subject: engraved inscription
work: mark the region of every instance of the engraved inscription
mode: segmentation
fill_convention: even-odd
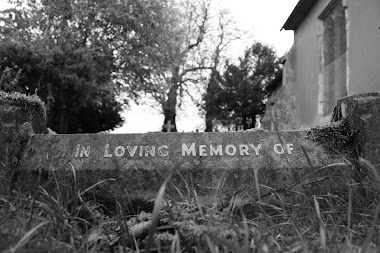
[[[175,151],[170,149],[169,145],[143,145],[127,146],[121,145],[112,147],[110,144],[105,144],[102,152],[104,158],[110,158],[114,157],[118,158],[127,157],[167,157],[170,153],[175,154],[179,154],[183,157],[198,157],[233,156],[261,156],[262,144],[228,144],[224,145],[218,144],[198,144],[194,142],[192,143],[181,143],[180,150]],[[272,152],[276,155],[285,155],[283,154],[291,155],[294,149],[294,145],[290,143],[284,144],[277,143],[273,145]],[[77,144],[74,154],[74,157],[79,158],[86,158],[90,157],[91,147],[79,144]]]
[[[115,148],[111,148],[109,144],[104,145],[104,153],[103,157],[105,158],[116,157],[153,157],[157,156],[162,157],[168,156],[168,147],[167,145],[163,145],[156,147],[155,145],[149,146],[116,146]]]

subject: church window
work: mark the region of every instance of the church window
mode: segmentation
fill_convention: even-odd
[[[321,49],[322,58],[321,67],[320,98],[320,113],[322,117],[330,116],[336,104],[336,100],[348,95],[347,86],[347,43],[346,20],[346,14],[345,10],[346,8],[343,4],[342,0],[332,0],[319,17],[322,23],[322,42]]]

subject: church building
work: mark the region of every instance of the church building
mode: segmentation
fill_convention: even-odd
[[[294,45],[287,55],[281,83],[275,85],[275,90],[267,104],[267,111],[262,121],[265,129],[273,130],[268,113],[271,112],[281,130],[297,129],[301,127],[311,127],[319,125],[328,124],[333,110],[338,99],[350,95],[376,91],[380,91],[380,0],[300,0],[281,29],[294,30]]]

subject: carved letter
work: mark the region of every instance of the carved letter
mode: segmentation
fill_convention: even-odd
[[[164,157],[168,156],[168,151],[165,149],[168,149],[168,146],[167,145],[163,145],[158,148],[158,152],[159,156]],[[163,150],[164,149],[166,150]]]
[[[256,146],[252,144],[249,145],[254,149],[256,155],[258,156],[259,154],[259,152],[262,146],[262,144],[260,144],[257,146]]]
[[[236,154],[236,147],[233,145],[227,145],[225,148],[225,152],[227,155],[232,156]],[[232,152],[229,150],[232,149]]]
[[[155,146],[145,146],[145,155],[146,157],[150,155],[153,157],[155,156]]]
[[[293,144],[287,144],[287,150],[288,154],[292,154],[293,148]]]
[[[241,156],[246,155],[248,156],[249,155],[248,150],[248,145],[242,144],[240,146],[239,144],[239,148],[240,154]]]
[[[191,153],[193,155],[191,156],[196,156],[196,154],[195,143],[192,143],[190,147],[186,147],[188,146],[184,143],[182,145],[182,156],[188,155],[189,157]]]
[[[78,144],[75,152],[74,157],[78,157],[79,155],[80,148],[80,144]],[[47,159],[48,159],[48,158],[47,157]]]
[[[274,152],[277,154],[284,154],[285,152],[281,144],[275,144],[274,147]]]
[[[127,146],[127,149],[130,156],[133,157],[135,153],[137,150],[138,146],[133,146],[132,150],[130,146]]]
[[[222,149],[222,145],[218,145],[216,149],[215,148],[214,146],[210,145],[210,156],[218,155],[222,156],[223,154]]]
[[[114,151],[115,156],[120,157],[124,155],[125,154],[125,150],[124,146],[117,146]]]
[[[109,153],[109,144],[106,144],[105,146],[104,157],[112,157],[112,154]]]
[[[82,146],[82,148],[80,152],[80,157],[85,157],[83,156],[88,157],[89,157],[90,153],[90,146],[86,146],[88,147],[86,148]]]
[[[199,145],[199,156],[207,156],[206,149],[206,145]]]

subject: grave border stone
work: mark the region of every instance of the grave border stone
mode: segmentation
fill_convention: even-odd
[[[77,140],[81,140],[88,139],[86,140],[94,139],[98,140],[102,149],[99,154],[101,154],[99,159],[110,158],[109,161],[103,164],[114,164],[112,169],[108,169],[108,174],[120,180],[125,180],[128,184],[136,186],[136,181],[130,180],[123,174],[125,171],[120,165],[118,160],[115,160],[128,152],[129,152],[127,143],[124,144],[113,142],[118,139],[123,140],[123,135],[114,136],[110,135],[97,135],[85,134],[70,136],[72,135],[42,135],[38,134],[34,135],[34,122],[40,122],[43,117],[43,114],[32,114],[34,115],[29,115],[24,122],[16,122],[15,125],[17,129],[17,134],[27,140],[24,144],[28,148],[20,150],[24,159],[23,164],[20,163],[21,159],[17,159],[17,164],[22,166],[21,180],[29,181],[30,185],[36,183],[36,175],[39,177],[41,176],[40,172],[44,170],[48,172],[47,177],[51,176],[50,172],[56,173],[58,170],[50,170],[54,167],[52,162],[60,163],[64,165],[61,170],[59,168],[58,172],[62,172],[60,179],[63,183],[68,177],[72,178],[72,175],[68,171],[67,165],[75,163],[74,169],[75,169],[79,172],[78,177],[84,180],[90,180],[90,184],[94,182],[89,174],[92,170],[84,165],[91,164],[90,153],[90,149],[87,149],[87,145],[83,150],[80,146],[76,149],[77,145],[81,145]],[[176,166],[189,170],[186,172],[190,183],[194,175],[204,173],[205,168],[209,170],[205,175],[203,183],[214,183],[222,180],[223,173],[227,173],[230,178],[225,178],[226,187],[230,187],[233,192],[234,185],[239,185],[239,180],[243,180],[245,183],[241,185],[242,188],[246,187],[250,184],[251,188],[254,184],[255,179],[254,176],[254,165],[248,166],[242,159],[234,158],[231,154],[231,161],[233,160],[234,167],[219,168],[206,167],[205,164],[209,163],[205,154],[207,149],[211,150],[211,145],[213,145],[215,155],[220,144],[225,146],[221,147],[224,148],[228,147],[228,150],[223,150],[228,155],[233,153],[233,156],[239,152],[245,155],[247,144],[242,142],[249,138],[255,139],[261,139],[257,136],[263,136],[267,135],[273,136],[270,138],[278,138],[277,133],[273,132],[234,132],[229,134],[213,133],[164,133],[127,135],[132,137],[125,137],[126,142],[131,141],[130,146],[131,148],[134,144],[137,148],[134,152],[143,152],[140,154],[150,154],[150,151],[145,149],[145,147],[150,143],[142,140],[146,139],[155,140],[155,150],[158,152],[159,147],[162,147],[161,152],[166,149],[163,145],[168,145],[164,143],[160,143],[160,140],[166,139],[176,142],[180,142],[176,152],[188,154],[186,162],[181,165],[175,158],[165,160],[165,159],[162,160],[162,164],[167,164],[161,167],[168,169],[162,174],[174,172],[173,171]],[[287,136],[292,133],[296,133],[302,135],[302,138],[297,138],[303,142],[313,143],[311,139],[307,140],[307,136],[314,131],[287,131],[280,133],[280,140],[282,135]],[[343,186],[347,180],[350,181],[351,173],[349,170],[343,171],[337,170],[336,178],[342,176],[342,182]],[[152,182],[152,176],[158,178],[162,177],[159,171],[155,170],[153,165],[149,171],[156,173],[156,175],[150,174],[142,175],[146,182]],[[304,164],[306,169],[311,169],[309,172],[317,179],[322,177],[323,175],[319,174],[318,166],[308,166]],[[321,143],[314,143],[312,147],[315,150],[311,152],[318,152],[325,155],[326,151],[322,147]],[[125,164],[140,164],[141,166],[145,166],[144,161],[141,157],[136,160],[124,160]],[[44,150],[44,148],[50,151],[59,150],[59,148],[64,148],[65,152],[61,153],[52,154],[48,152],[44,153],[45,152],[38,153],[38,150]],[[34,166],[35,161],[31,160],[25,160],[31,158],[31,157],[37,161],[48,166],[44,169],[43,166]],[[364,125],[360,125],[359,129],[362,134],[369,130],[377,129],[379,128],[361,128]],[[215,142],[211,144],[206,142],[202,144],[202,141],[213,140],[212,138],[216,138],[221,143]],[[136,167],[136,171],[137,171],[148,170],[145,167]],[[265,173],[264,169],[259,169],[259,173],[264,173],[269,179],[271,176]],[[223,142],[227,135],[229,136],[231,143]],[[281,140],[276,141],[281,144],[282,148],[289,142],[285,141],[283,144]],[[112,189],[113,185],[109,184],[102,188],[104,189]],[[272,173],[282,175],[282,170],[272,171]],[[344,102],[350,99],[357,102],[357,98],[345,98]],[[38,132],[46,132],[44,129],[44,122],[40,126],[43,130]],[[153,195],[142,194],[141,197],[152,197]],[[81,187],[86,187],[89,185],[85,183],[80,183]],[[240,172],[244,171],[236,177],[236,172],[238,168]],[[16,143],[20,144],[19,140],[14,139],[12,143]],[[37,121],[32,119],[33,116],[40,117]],[[310,160],[310,157],[303,157],[304,161]],[[337,124],[333,123],[330,127],[334,129]],[[109,143],[100,141],[109,138]],[[29,131],[28,124],[24,125],[28,122],[31,126],[31,131]],[[40,159],[51,160],[47,163],[42,160],[37,160]],[[285,160],[289,160],[289,156],[284,156]],[[367,105],[367,110],[371,110],[370,105]],[[364,93],[358,97],[366,97]],[[43,107],[43,103],[39,101],[39,105]],[[324,158],[320,158],[320,160],[324,160],[328,156],[324,156]],[[133,142],[132,139],[143,141],[141,142],[137,141]],[[114,148],[107,151],[107,143],[109,148]],[[328,155],[334,155],[328,150]],[[316,159],[311,154],[311,160]],[[188,141],[181,141],[184,137]],[[238,142],[235,143],[231,141],[240,141],[240,145]],[[157,184],[155,188],[152,192],[157,190]],[[197,143],[195,148],[192,143]],[[133,178],[131,179],[138,180],[138,178],[131,177]],[[26,110],[25,113],[30,113],[30,111]],[[19,183],[23,186],[24,181]],[[19,134],[23,132],[28,132],[25,134]],[[343,110],[341,105],[339,110]],[[350,122],[350,118],[348,116],[348,122]],[[301,157],[301,152],[297,155]],[[331,172],[333,168],[329,168],[330,172]],[[280,158],[271,158],[275,160]],[[181,180],[180,177],[175,180]],[[368,102],[368,94],[366,100]],[[144,149],[140,149],[142,145]],[[32,174],[36,172],[38,173],[34,175]],[[195,182],[195,186],[199,183]],[[149,185],[149,187],[153,187],[153,185]],[[4,132],[1,133],[4,137]],[[320,162],[317,157],[317,162]],[[283,166],[284,170],[287,167]],[[296,175],[295,180],[298,180]],[[138,186],[143,188],[143,185]],[[85,173],[80,175],[81,172]],[[375,98],[377,96],[371,96]],[[351,125],[349,125],[349,126],[351,130]],[[197,141],[191,141],[193,139]],[[82,171],[82,165],[84,166]],[[97,179],[103,179],[98,177]],[[67,183],[70,183],[68,179]],[[10,104],[9,101],[6,103]],[[182,151],[180,150],[182,146]],[[198,152],[194,155],[192,154]],[[103,170],[106,171],[107,168]],[[206,195],[210,193],[209,191]],[[321,166],[322,164],[317,165]]]

